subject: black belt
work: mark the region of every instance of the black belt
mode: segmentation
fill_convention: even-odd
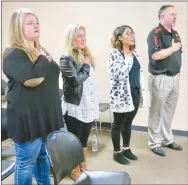
[[[172,76],[176,76],[177,74],[178,73],[174,74],[168,72],[164,72],[166,73],[154,74],[155,75],[161,75]]]

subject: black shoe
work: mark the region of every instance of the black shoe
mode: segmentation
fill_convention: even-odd
[[[177,144],[174,142],[173,143],[166,145],[163,146],[169,148],[170,148],[170,149],[179,151],[183,150],[183,147],[182,146]]]
[[[138,157],[132,153],[131,149],[127,149],[125,150],[124,151],[124,156],[129,159],[134,160],[138,160]]]
[[[127,160],[123,154],[123,152],[115,153],[114,151],[113,158],[116,162],[117,162],[121,164],[128,164],[131,162]]]
[[[162,156],[166,156],[166,152],[160,147],[155,147],[157,148],[150,149],[156,154]]]

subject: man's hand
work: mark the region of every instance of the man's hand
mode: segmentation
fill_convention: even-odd
[[[153,60],[160,61],[161,59],[161,61],[166,58],[173,54],[175,52],[179,50],[182,46],[182,44],[180,42],[176,43],[175,44],[174,39],[172,39],[172,46],[168,48],[164,49],[162,49],[159,51],[153,54],[152,57]]]
[[[172,48],[174,52],[178,51],[182,46],[183,45],[179,42],[175,43],[173,38],[172,40]]]

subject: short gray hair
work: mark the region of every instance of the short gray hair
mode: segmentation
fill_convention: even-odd
[[[161,15],[166,9],[170,7],[174,7],[174,5],[164,5],[159,9],[158,13],[158,17],[160,20]]]

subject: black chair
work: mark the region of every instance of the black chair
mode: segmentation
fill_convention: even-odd
[[[78,165],[84,161],[83,151],[82,146],[79,140],[76,136],[71,133],[63,131],[57,131],[50,134],[47,139],[47,148],[51,165],[52,173],[54,177],[54,181],[55,185],[58,185],[63,178],[67,175]],[[125,172],[114,172],[94,171],[84,171],[74,184],[85,184],[89,185],[106,184],[112,184],[123,185],[130,184],[130,179],[129,175]]]
[[[1,142],[6,140],[10,137],[8,137],[7,126],[6,111],[6,109],[5,108],[1,108]]]
[[[6,160],[2,160],[1,163],[1,180],[3,180],[13,173],[15,169],[15,162]],[[6,110],[5,108],[1,108],[1,128],[2,126],[1,131],[1,141],[4,141],[8,139],[9,137],[8,138],[7,125],[6,114]],[[6,92],[7,84],[5,80],[1,79],[1,97],[5,96],[3,100],[6,101]],[[8,150],[7,148],[6,152]],[[4,156],[3,154],[1,155]],[[1,152],[3,153],[3,151]],[[14,153],[15,155],[15,152]]]
[[[8,138],[7,126],[6,113],[6,109],[2,108],[1,109],[2,117],[2,121],[1,128],[2,126],[1,131],[1,140],[2,142],[8,139],[9,137]],[[14,147],[14,145],[6,149],[2,150],[2,156],[8,156],[6,157],[10,156],[14,156],[16,155]]]
[[[2,161],[1,168],[1,180],[3,180],[13,173],[15,170],[15,162],[6,160],[2,160],[1,163]]]

